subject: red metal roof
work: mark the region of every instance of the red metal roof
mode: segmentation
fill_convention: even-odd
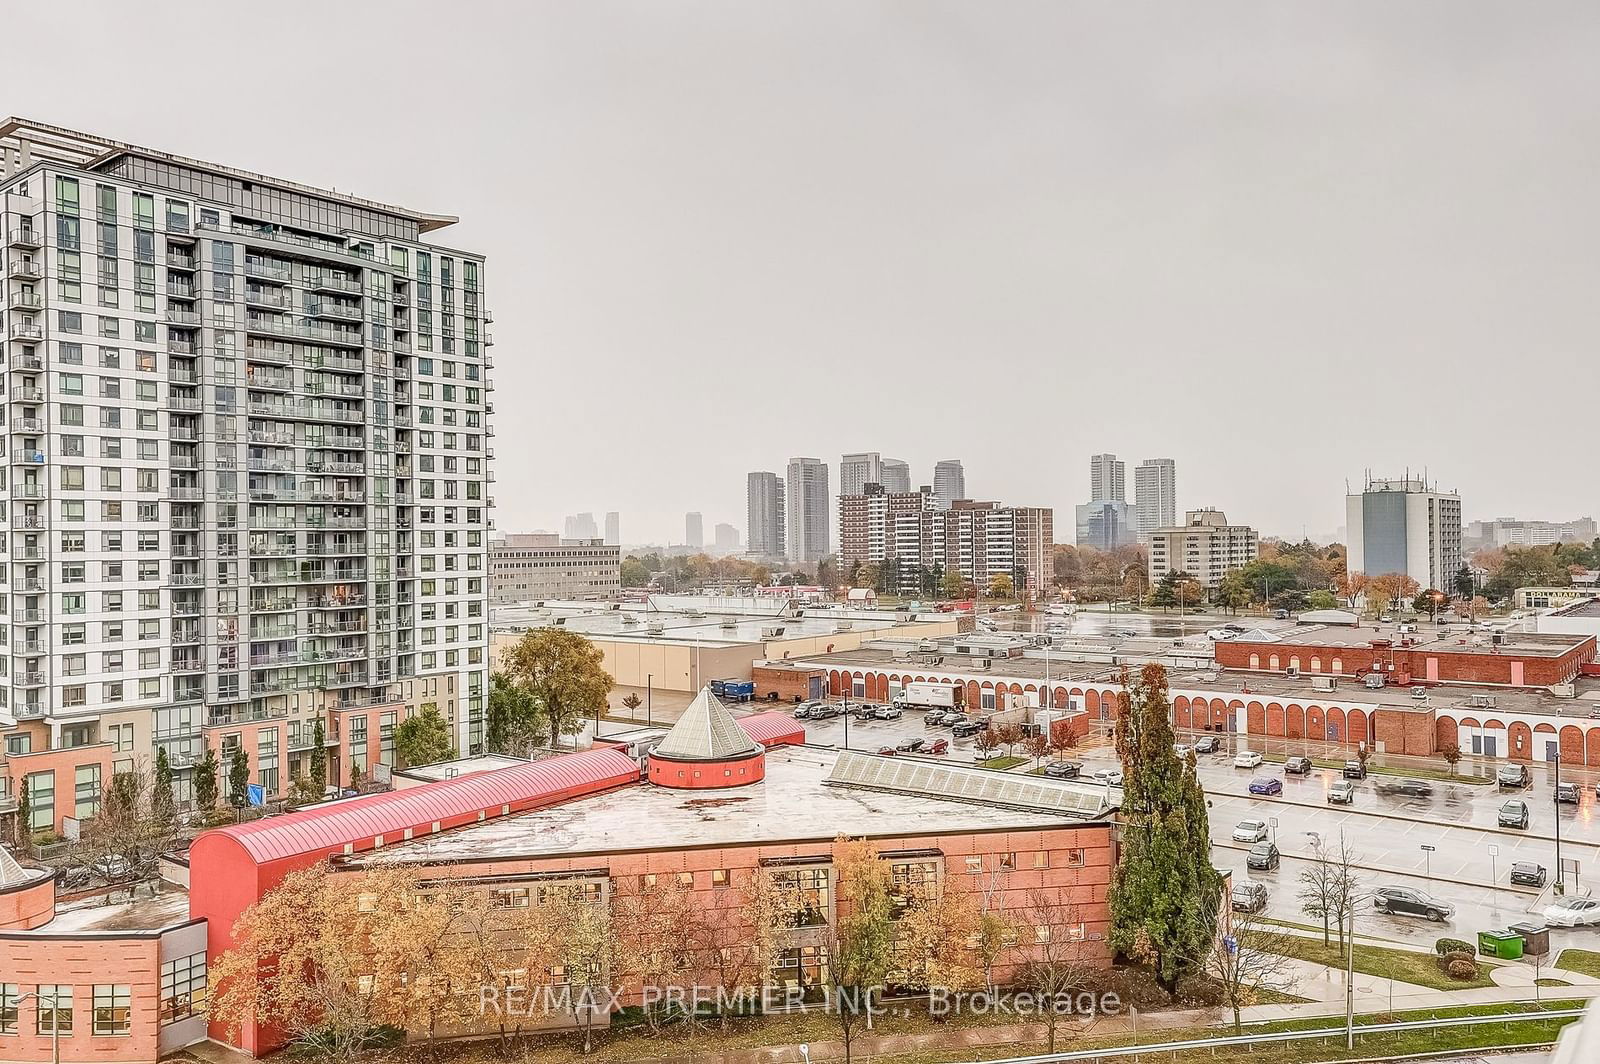
[[[805,740],[804,727],[786,713],[778,711],[768,711],[737,718],[737,722],[750,737],[764,747],[804,744]]]
[[[640,778],[637,762],[616,749],[606,748],[561,755],[533,763],[489,771],[414,788],[359,797],[322,809],[305,810],[215,830],[236,840],[258,865],[302,855],[340,853],[347,844],[358,850],[370,848],[375,836],[384,836],[387,844],[401,841],[407,828],[420,835],[428,832],[436,821],[443,827],[476,821],[480,811],[486,818],[499,817],[503,806],[514,812],[627,784]]]

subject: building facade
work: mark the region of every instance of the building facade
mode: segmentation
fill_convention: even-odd
[[[1211,508],[1187,512],[1184,525],[1153,529],[1147,542],[1148,554],[1147,564],[1150,583],[1157,583],[1170,572],[1184,572],[1208,588],[1217,588],[1227,574],[1256,560],[1259,555],[1259,536],[1250,526],[1231,525],[1223,512]]]
[[[964,475],[964,467],[959,459],[939,461],[935,466],[933,488],[939,510],[947,510],[958,500],[968,498]]]
[[[1077,546],[1088,546],[1103,550],[1132,545],[1137,539],[1136,517],[1134,509],[1124,502],[1100,501],[1080,505],[1075,508],[1075,537]]]
[[[0,776],[10,800],[27,787],[36,828],[59,826],[64,815],[89,815],[112,773],[165,749],[181,801],[202,748],[249,750],[252,781],[281,794],[320,720],[332,745],[344,715],[359,712],[362,756],[379,757],[379,719],[403,719],[428,689],[446,685],[454,737],[464,751],[479,744],[487,676],[487,557],[493,428],[484,258],[431,244],[426,236],[454,221],[14,118],[0,122],[0,231],[4,231],[7,422],[14,471],[6,483],[9,666],[0,682]]]
[[[551,533],[509,534],[489,544],[489,578],[490,600],[495,605],[550,599],[602,599],[619,593],[621,588],[621,567],[620,548],[597,539],[575,541],[561,539]]]
[[[1135,470],[1135,503],[1138,538],[1144,542],[1158,529],[1172,528],[1178,524],[1177,516],[1175,482],[1175,461],[1169,457],[1144,460]]]
[[[585,540],[597,538],[599,532],[592,512],[584,512],[574,515],[570,515],[565,519],[563,538],[575,540]]]
[[[815,563],[830,552],[830,530],[831,522],[828,466],[818,459],[801,457],[790,459],[786,481],[787,499],[787,515],[785,527],[789,560],[801,563]]]
[[[620,546],[620,514],[616,510],[606,513],[605,524],[604,541],[607,545]]]
[[[925,514],[935,510],[935,502],[931,491],[909,492],[890,492],[881,484],[869,483],[862,494],[839,496],[839,538],[838,555],[842,563],[881,563],[890,558],[904,559],[913,565],[920,564],[921,525]]]
[[[883,483],[883,461],[879,452],[861,452],[842,455],[840,465],[839,495],[861,495],[867,483]]]
[[[738,531],[733,525],[726,523],[717,523],[714,528],[714,547],[720,553],[725,554],[737,552],[740,547],[740,539]]]
[[[1422,479],[1378,480],[1368,478],[1361,492],[1347,495],[1348,565],[1351,572],[1363,572],[1371,576],[1399,572],[1409,576],[1423,589],[1449,589],[1463,564],[1461,502],[1458,494],[1439,492]]]
[[[883,460],[880,482],[886,491],[893,493],[903,493],[912,491],[909,464],[901,460],[891,458]]]
[[[1126,502],[1125,477],[1125,463],[1112,454],[1095,454],[1090,460],[1090,475],[1091,479],[1090,496],[1091,501]]]
[[[702,514],[698,512],[690,512],[685,514],[685,546],[694,552],[702,549],[704,545],[704,535]]]
[[[752,557],[777,559],[786,557],[785,511],[787,503],[784,479],[771,472],[758,471],[749,473],[747,479],[747,550]]]

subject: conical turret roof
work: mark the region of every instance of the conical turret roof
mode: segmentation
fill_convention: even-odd
[[[4,849],[0,849],[0,890],[32,882],[47,874],[44,870],[26,868],[22,866]]]
[[[703,688],[663,740],[652,750],[652,755],[681,760],[719,761],[747,757],[761,751],[762,747],[744,731],[732,714],[707,688]]]

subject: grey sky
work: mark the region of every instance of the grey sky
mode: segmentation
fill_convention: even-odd
[[[567,511],[622,509],[625,539],[681,537],[683,510],[744,526],[744,473],[869,448],[909,460],[920,484],[940,457],[962,457],[974,494],[1057,508],[1057,538],[1067,540],[1093,452],[1177,458],[1180,506],[1215,505],[1270,532],[1331,532],[1341,521],[1345,478],[1422,468],[1463,494],[1466,517],[1565,517],[1594,513],[1592,380],[1600,138],[1600,8],[1584,3],[704,3],[133,5],[129,3],[6,5],[0,110],[464,218],[439,239],[490,254],[489,303],[496,312],[498,525],[505,530],[556,526]]]

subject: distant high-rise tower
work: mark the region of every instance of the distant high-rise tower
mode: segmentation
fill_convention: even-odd
[[[864,493],[864,486],[868,483],[882,483],[883,474],[883,462],[878,452],[863,452],[843,455],[840,464],[840,475],[839,494],[843,496],[859,495]]]
[[[730,524],[724,523],[717,523],[714,528],[714,546],[717,551],[724,554],[736,552],[740,544],[738,530]]]
[[[1175,464],[1172,458],[1145,459],[1135,470],[1135,491],[1136,525],[1139,538],[1144,541],[1157,529],[1173,527],[1176,523]]]
[[[906,493],[911,491],[911,481],[909,465],[905,461],[890,458],[882,461],[880,474],[881,478],[880,482],[886,492],[891,493]]]
[[[685,514],[685,546],[692,550],[699,550],[703,548],[704,544],[702,514],[698,512],[690,512]]]
[[[787,515],[786,530],[789,560],[802,563],[816,562],[829,553],[829,531],[831,522],[828,466],[821,459],[791,458],[787,473]]]
[[[785,516],[786,500],[784,479],[771,472],[749,472],[747,480],[747,525],[748,551],[752,556],[764,558],[782,558],[786,556]]]
[[[955,501],[968,497],[962,461],[956,459],[938,461],[935,467],[933,482],[934,494],[940,509],[949,509]]]
[[[1441,492],[1421,478],[1375,480],[1368,477],[1360,494],[1347,494],[1347,563],[1350,572],[1364,572],[1370,577],[1399,572],[1410,576],[1422,589],[1449,589],[1463,564],[1462,545],[1461,500],[1458,494]]]
[[[1125,502],[1125,464],[1113,454],[1098,454],[1090,458],[1091,488],[1090,497],[1092,502]]]
[[[606,545],[620,545],[620,514],[616,510],[606,513],[605,524],[605,532],[604,541]]]
[[[939,509],[949,509],[956,500],[967,498],[963,466],[961,460],[943,460],[936,463],[933,482],[934,493]]]
[[[599,534],[595,519],[591,511],[568,516],[565,520],[564,531],[564,538],[572,540],[590,540],[599,538]]]

